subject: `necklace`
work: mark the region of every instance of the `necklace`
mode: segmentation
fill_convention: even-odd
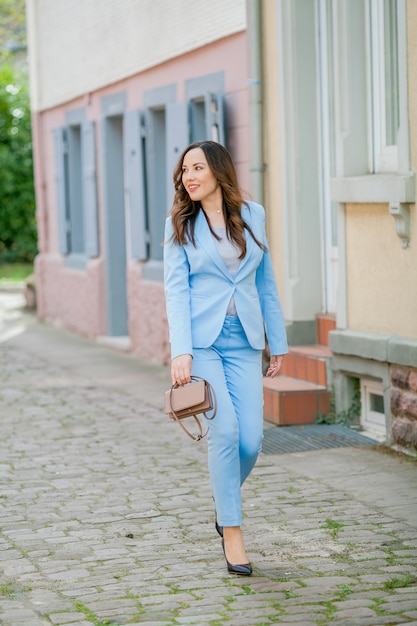
[[[223,212],[222,208],[218,209],[210,209],[206,212],[206,211],[201,205],[201,209],[202,209],[204,213],[208,214],[212,213],[211,214],[217,213],[215,214],[222,214]]]

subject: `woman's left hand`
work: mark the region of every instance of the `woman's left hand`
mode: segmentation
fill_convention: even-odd
[[[278,374],[282,366],[285,356],[286,355],[271,355],[270,360],[270,364],[268,369],[266,373],[266,376],[273,378],[274,377]]]

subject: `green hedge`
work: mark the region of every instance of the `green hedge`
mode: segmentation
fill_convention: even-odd
[[[25,75],[17,73],[12,67],[1,67],[0,72],[0,263],[13,262],[31,262],[37,252],[36,239],[35,199],[34,190],[30,107]]]

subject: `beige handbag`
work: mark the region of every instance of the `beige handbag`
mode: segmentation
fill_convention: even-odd
[[[214,390],[208,381],[196,376],[191,376],[192,382],[186,385],[182,386],[175,384],[169,390],[165,392],[165,411],[171,419],[176,420],[189,437],[197,442],[207,435],[208,428],[204,434],[201,422],[197,416],[202,413],[209,420],[214,419],[217,409],[217,403]],[[198,426],[199,433],[196,437],[184,426],[181,420],[188,417],[193,417]],[[208,411],[213,411],[212,415],[207,415]]]

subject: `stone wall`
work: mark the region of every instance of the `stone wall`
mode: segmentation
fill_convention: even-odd
[[[392,366],[390,370],[391,382],[391,400],[392,422],[392,442],[404,447],[411,447],[417,449],[417,369],[408,367]]]

